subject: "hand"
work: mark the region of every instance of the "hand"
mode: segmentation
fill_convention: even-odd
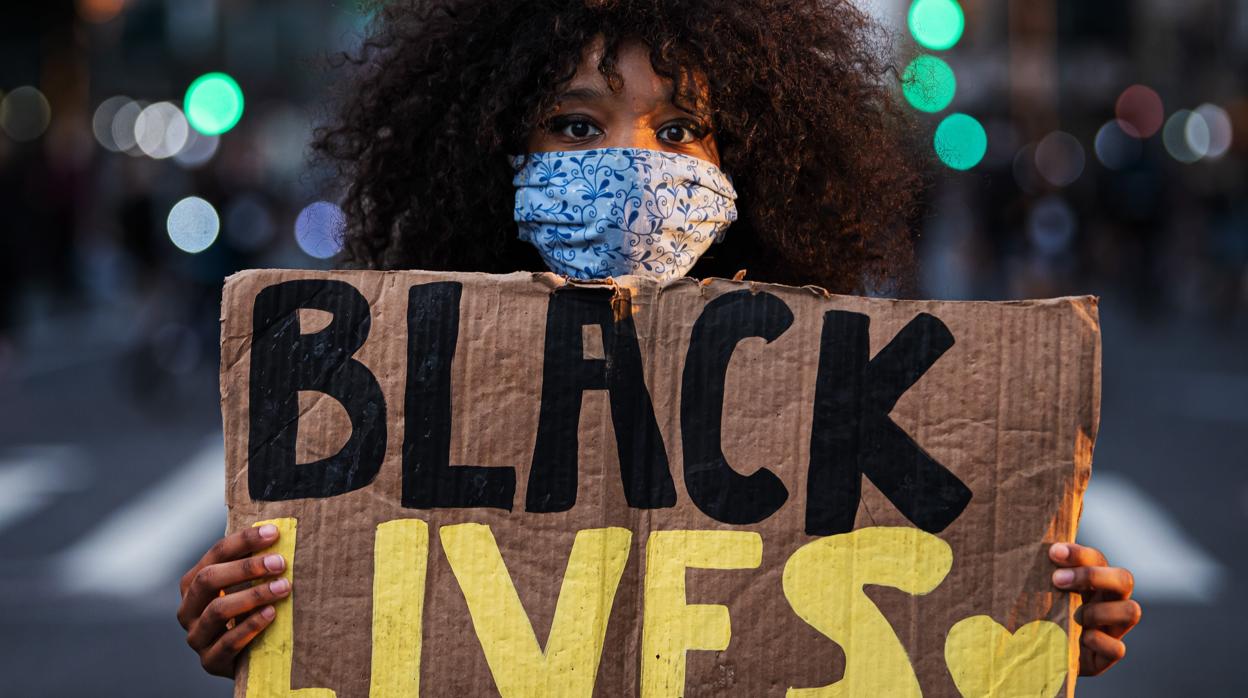
[[[204,670],[215,675],[232,678],[237,655],[276,617],[272,603],[290,594],[290,583],[286,579],[250,586],[246,582],[280,575],[286,565],[281,555],[252,556],[273,544],[280,534],[272,524],[241,530],[218,541],[180,580],[182,600],[176,617],[187,632],[187,644],[198,653]],[[246,585],[232,593],[226,591],[239,585]]]
[[[1081,593],[1083,604],[1075,613],[1075,620],[1082,628],[1080,663],[1080,675],[1089,676],[1099,675],[1125,656],[1126,648],[1122,638],[1139,622],[1141,615],[1140,605],[1130,598],[1134,584],[1132,573],[1123,568],[1109,567],[1105,557],[1096,549],[1072,543],[1056,543],[1050,547],[1049,556],[1061,568],[1053,573],[1053,584],[1061,590]]]

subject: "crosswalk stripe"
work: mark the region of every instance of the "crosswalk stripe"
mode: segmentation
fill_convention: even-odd
[[[1192,539],[1162,507],[1127,478],[1117,473],[1099,471],[1094,473],[1085,499],[1078,539],[1102,551],[1112,565],[1128,568],[1135,577],[1135,596],[1143,600],[1183,603],[1209,603],[1214,600],[1226,577],[1226,571],[1214,558]]]
[[[146,491],[60,555],[55,561],[56,577],[63,593],[138,598],[160,590],[179,577],[197,545],[214,534],[224,532],[226,510],[224,504],[224,452],[222,438],[218,433],[174,473]]]
[[[81,465],[74,450],[66,447],[28,447],[0,454],[0,531],[20,522],[29,516],[42,510],[59,494],[83,490],[87,483],[87,474]]]

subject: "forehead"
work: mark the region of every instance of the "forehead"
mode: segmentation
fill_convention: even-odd
[[[682,68],[677,81],[656,73],[650,59],[650,48],[634,38],[621,41],[614,51],[614,70],[622,84],[618,93],[611,92],[606,78],[599,69],[604,57],[606,41],[598,35],[585,46],[574,77],[562,88],[561,93],[575,91],[575,96],[587,96],[594,92],[608,98],[613,96],[635,102],[648,102],[656,105],[680,103],[686,108],[705,108],[708,90],[705,77],[701,72]],[[678,87],[680,94],[675,94]]]

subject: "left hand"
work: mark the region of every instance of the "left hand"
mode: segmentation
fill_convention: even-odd
[[[1061,590],[1081,593],[1083,604],[1075,613],[1074,619],[1082,628],[1080,663],[1080,676],[1098,676],[1125,656],[1126,647],[1122,639],[1140,620],[1141,610],[1139,603],[1130,598],[1134,584],[1133,576],[1128,570],[1109,566],[1103,554],[1096,549],[1072,543],[1054,543],[1049,550],[1050,559],[1060,568],[1053,573],[1053,584]]]

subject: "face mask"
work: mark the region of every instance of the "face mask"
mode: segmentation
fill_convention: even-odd
[[[711,163],[686,155],[636,148],[607,148],[590,150],[534,153],[510,158],[517,171],[513,181],[516,191],[514,216],[522,239],[536,246],[550,270],[571,277],[589,279],[635,274],[666,280],[684,276],[711,244],[720,240],[729,224],[737,219],[736,194],[729,176]]]

